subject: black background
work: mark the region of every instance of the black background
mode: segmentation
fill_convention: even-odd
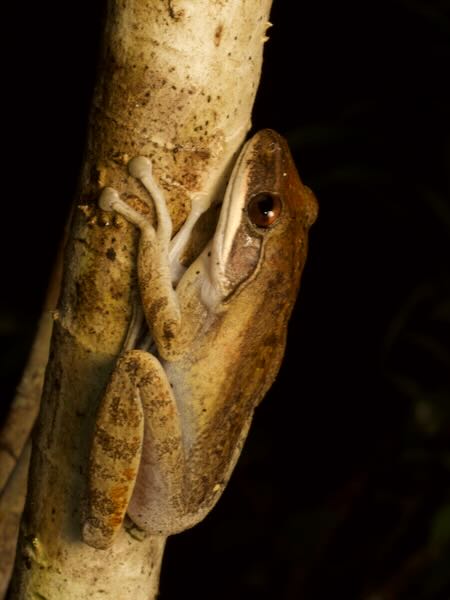
[[[275,0],[262,80],[254,112],[254,128],[271,127],[288,137],[302,178],[317,193],[321,214],[312,231],[309,257],[298,302],[291,324],[286,358],[277,381],[260,407],[240,462],[220,503],[202,524],[169,540],[162,571],[161,600],[185,597],[200,599],[317,599],[333,597],[369,600],[448,600],[450,584],[450,345],[450,266],[449,139],[450,7],[447,1],[406,0],[290,2]],[[1,409],[5,411],[23,366],[51,267],[74,190],[81,159],[103,3],[84,0],[71,5],[53,2],[4,15],[2,208],[1,247],[3,282],[0,303],[1,363]]]

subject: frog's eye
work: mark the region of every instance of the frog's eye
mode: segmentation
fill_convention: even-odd
[[[252,224],[258,227],[265,228],[271,227],[273,225],[277,222],[281,214],[282,203],[279,197],[266,192],[256,194],[250,200],[247,207],[247,213]]]

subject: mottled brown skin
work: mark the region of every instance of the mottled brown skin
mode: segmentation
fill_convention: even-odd
[[[300,180],[285,140],[272,130],[263,130],[255,135],[242,152],[230,181],[230,213],[238,216],[236,230],[220,221],[213,241],[192,264],[177,286],[176,299],[161,274],[168,266],[154,234],[139,216],[127,215],[142,230],[138,272],[144,311],[158,350],[157,358],[141,350],[129,350],[119,360],[101,405],[91,456],[90,496],[88,516],[84,528],[84,541],[97,547],[106,547],[111,544],[126,512],[137,525],[151,534],[170,535],[192,526],[201,520],[220,497],[241,451],[256,407],[276,377],[284,352],[288,320],[294,305],[306,256],[308,231],[317,214],[317,204],[313,194]],[[281,210],[269,227],[260,227],[248,209],[254,198],[261,194],[276,200]],[[223,259],[215,244],[223,231],[233,231],[231,250]],[[163,267],[155,272],[155,263]]]

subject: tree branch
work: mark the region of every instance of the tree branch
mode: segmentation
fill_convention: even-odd
[[[126,165],[134,155],[152,156],[155,174],[168,199],[172,219],[176,231],[192,210],[201,211],[214,200],[250,125],[250,114],[259,78],[270,0],[221,3],[210,0],[168,2],[136,0],[120,2],[111,0],[108,4],[98,83],[94,94],[86,153],[66,251],[62,291],[57,311],[38,425],[33,444],[28,496],[18,550],[11,597],[15,599],[34,597],[75,599],[96,598],[153,598],[156,593],[165,538],[145,536],[129,523],[108,551],[93,550],[80,540],[80,527],[89,449],[98,402],[124,341],[137,294],[135,282],[136,231],[120,218],[108,219],[96,204],[102,188],[109,185],[135,203],[140,188],[127,174]]]

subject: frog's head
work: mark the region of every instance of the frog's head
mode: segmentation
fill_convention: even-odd
[[[286,141],[273,130],[266,129],[255,134],[244,147],[232,172],[221,210],[218,224],[212,243],[207,275],[202,292],[203,303],[213,308],[220,302],[225,303],[248,283],[255,280],[256,289],[262,286],[261,292],[266,293],[267,283],[284,273],[286,281],[292,281],[292,296],[296,295],[300,273],[306,256],[306,233],[317,217],[317,202],[312,192],[300,180]]]

